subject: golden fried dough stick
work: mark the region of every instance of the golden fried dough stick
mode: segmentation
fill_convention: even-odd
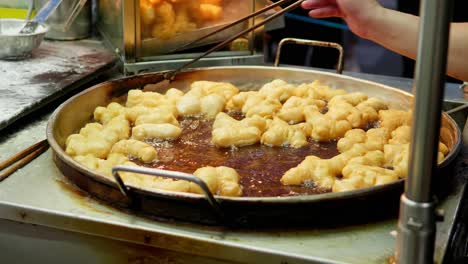
[[[411,127],[406,125],[404,125],[399,127],[392,131],[391,136],[392,134],[391,138],[388,143],[390,144],[397,145],[407,144],[410,143],[411,135]],[[449,153],[449,149],[448,148],[444,143],[440,142],[438,148],[439,152],[445,156]]]
[[[66,141],[66,153],[72,156],[83,156],[90,155],[99,158],[106,158],[114,143],[121,139],[125,139],[129,137],[130,125],[128,121],[121,116],[117,116],[109,121],[105,126],[98,123],[90,123],[81,129],[79,134],[73,134],[68,137]]]
[[[245,113],[246,117],[259,116],[266,118],[273,118],[276,112],[280,110],[282,106],[280,102],[276,99],[267,99],[269,98],[262,100],[255,104],[249,105],[252,107],[245,107],[248,105],[249,99],[242,109],[243,113]]]
[[[332,119],[325,115],[319,112],[316,107],[305,107],[304,111],[306,122],[312,126],[311,138],[318,141],[327,141],[339,138],[343,136],[347,131],[352,129],[351,124],[346,120],[336,120]]]
[[[233,169],[225,166],[215,167],[208,166],[197,169],[193,174],[204,181],[207,185],[211,192],[216,195],[229,196],[242,196],[242,191],[241,187],[239,183],[239,176],[237,172]],[[195,183],[190,183],[190,192],[202,194],[202,190]]]
[[[237,111],[242,110],[242,109],[246,102],[248,98],[250,98],[252,96],[256,96],[258,93],[258,91],[249,91],[245,92],[241,92],[231,97],[231,99],[227,102],[226,107],[227,110],[233,110]],[[259,97],[262,99],[264,99],[263,95]]]
[[[343,172],[343,179],[335,181],[332,188],[332,192],[338,192],[349,191],[372,186],[385,184],[393,182],[398,180],[398,175],[394,171],[379,167],[365,165],[355,164],[345,166],[347,173]]]
[[[265,121],[261,118],[258,117],[246,118],[241,121],[236,120],[225,113],[222,112],[217,115],[213,125],[212,136],[212,141],[216,146],[221,147],[228,147],[237,146],[237,147],[255,144],[255,143],[259,142],[264,128],[266,127]]]
[[[383,150],[384,145],[387,144],[389,138],[389,134],[386,128],[375,128],[369,129],[366,133],[363,129],[354,129],[347,131],[343,138],[340,139],[337,144],[337,148],[341,153],[351,148],[354,144],[359,143],[363,143],[369,151],[376,150]]]
[[[181,128],[172,124],[165,123],[163,124],[143,124],[135,126],[132,130],[132,139],[134,139],[142,141],[150,139],[167,140],[172,140],[176,139],[180,136],[182,132]]]
[[[281,181],[282,185],[299,185],[312,180],[317,186],[328,189],[332,187],[337,176],[341,175],[343,169],[350,159],[363,155],[368,150],[361,144],[355,144],[353,148],[330,159],[321,159],[315,156],[309,156],[296,167],[289,170],[282,176]]]
[[[284,121],[278,118],[276,118],[268,124],[268,128],[263,134],[261,138],[261,143],[265,145],[272,146],[291,146],[297,148],[304,146],[308,144],[307,139],[307,132],[304,125],[290,125]]]
[[[325,101],[329,101],[334,97],[338,95],[342,95],[347,93],[345,90],[335,89],[323,84],[318,80],[315,81],[311,83],[305,83],[298,86],[294,91],[294,95],[300,97],[309,97],[315,99],[323,100]]]
[[[304,107],[316,106],[318,111],[321,111],[326,106],[326,102],[322,100],[314,99],[310,97],[303,98],[295,96],[291,96],[283,105],[281,109],[277,114],[278,117],[287,122],[293,124],[299,123],[305,121]]]
[[[379,113],[380,127],[389,129],[388,130],[388,131],[392,131],[399,127],[404,125],[409,126],[411,125],[412,119],[412,115],[410,111],[406,111],[390,109],[391,110],[383,110],[379,111]]]
[[[259,94],[264,96],[265,98],[277,100],[281,102],[284,102],[290,98],[294,93],[295,86],[284,81],[279,79],[276,79],[271,82],[267,83],[259,90]]]
[[[138,158],[145,162],[151,162],[157,158],[157,153],[155,149],[150,145],[144,142],[133,139],[126,140],[122,140],[114,144],[110,152],[113,153],[118,153],[122,154],[126,156],[133,156]]]
[[[162,115],[173,115],[176,119],[178,115],[178,111],[175,105],[165,104],[164,105],[160,105],[157,107],[148,107],[141,105],[139,105],[125,109],[125,116],[131,123],[135,123],[137,119],[138,119],[143,116],[158,112]]]

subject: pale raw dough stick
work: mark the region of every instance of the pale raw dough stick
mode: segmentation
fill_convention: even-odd
[[[249,91],[245,92],[241,92],[235,95],[228,101],[226,105],[226,109],[228,110],[241,111],[247,100],[247,99],[253,96],[257,96],[259,94],[258,91]],[[264,98],[261,94],[258,98],[261,100],[265,99]]]
[[[176,107],[176,103],[179,98],[183,96],[183,92],[172,88],[167,91],[165,95],[155,92],[145,92],[141,90],[129,90],[127,100],[126,104],[127,108],[126,112],[128,118],[131,122],[135,122],[135,121],[138,116],[150,114],[159,111],[169,112],[173,114],[176,119],[178,115],[178,112]]]
[[[312,97],[303,98],[295,96],[291,96],[283,105],[281,109],[277,114],[277,116],[288,123],[293,124],[299,123],[305,121],[304,108],[310,106],[316,106],[318,111],[321,111],[326,105],[326,101],[310,98]]]
[[[186,181],[169,179],[147,175],[127,172],[121,172],[119,173],[126,185],[152,190],[152,189],[183,192],[189,192],[190,184]],[[128,158],[128,157],[120,153],[111,153],[106,160],[93,157],[94,156],[79,156],[73,157],[76,161],[88,168],[99,173],[113,181],[115,180],[112,174],[112,168],[118,165],[123,165],[137,167],[139,166],[132,162]]]
[[[217,94],[221,96],[227,101],[228,101],[235,95],[239,93],[239,89],[230,83],[224,82],[199,81],[196,81],[191,84],[191,89],[188,93],[192,93],[202,96],[200,97],[206,96],[212,94]]]
[[[146,174],[146,177],[152,177],[153,179],[152,181],[147,184],[144,188],[160,190],[172,191],[181,192],[189,192],[190,188],[190,183],[186,181],[180,180],[175,180],[164,178],[148,176]]]
[[[164,96],[167,102],[173,104],[171,105],[176,105],[177,101],[184,95],[184,92],[175,88],[171,88],[167,90]]]
[[[94,119],[104,125],[109,122],[109,121],[115,117],[120,116],[125,116],[126,112],[126,108],[118,103],[114,102],[112,102],[106,107],[104,107],[100,106],[95,109],[94,114]]]
[[[126,108],[126,117],[131,123],[135,123],[138,118],[142,116],[149,115],[153,113],[159,112],[164,115],[171,114],[176,118],[177,118],[178,114],[178,112],[175,106],[168,104],[164,105],[161,105],[157,107],[147,107],[142,105],[138,105],[130,108]]]
[[[185,116],[190,116],[199,115],[201,112],[201,96],[196,94],[190,93],[191,92],[187,93],[179,99],[176,105],[178,111],[180,115]]]
[[[127,100],[126,103],[126,107],[131,108],[129,107],[139,106],[139,105],[148,107],[152,108],[157,107],[165,102],[166,98],[162,94],[155,92],[144,92],[138,89],[128,90]]]
[[[166,124],[143,124],[135,126],[132,130],[132,139],[134,139],[142,141],[150,139],[168,140],[172,140],[176,139],[180,136],[182,132],[181,128],[172,124],[164,123]]]
[[[208,166],[197,169],[193,174],[204,181],[207,185],[211,192],[216,195],[227,196],[242,196],[242,191],[241,187],[239,183],[239,176],[237,172],[233,169],[225,166],[215,167]],[[203,194],[203,193],[199,186],[193,183],[190,183],[190,192]]]
[[[327,141],[339,138],[344,136],[347,131],[352,129],[351,124],[346,120],[336,120],[332,119],[325,115],[319,112],[316,107],[305,107],[304,111],[306,122],[312,126],[311,138],[317,141]]]
[[[140,141],[132,139],[127,140],[122,140],[116,143],[111,149],[111,153],[120,153],[126,156],[132,156],[136,157],[140,159],[144,162],[151,162],[158,158],[157,153],[155,149],[150,145]]]
[[[206,118],[210,119],[214,119],[218,113],[222,112],[226,103],[226,101],[224,97],[218,94],[209,94],[209,95],[202,97],[200,102],[201,104],[201,112]]]
[[[383,146],[388,143],[389,138],[389,134],[387,128],[374,128],[367,131],[367,132],[361,129],[354,129],[347,131],[343,138],[340,139],[337,144],[337,149],[342,152],[349,150],[354,144],[359,143],[363,143],[369,151],[375,150],[379,150],[383,151]]]
[[[228,147],[237,146],[237,147],[255,144],[255,143],[259,142],[264,129],[266,128],[266,121],[263,119],[257,116],[250,118],[246,118],[240,121],[236,120],[225,113],[223,111],[217,115],[213,125],[212,136],[212,141],[216,146],[221,147]]]
[[[117,134],[117,140],[115,140],[115,142],[119,140],[126,139],[128,139],[130,135],[130,122],[122,116],[118,116],[118,117],[111,119],[105,126],[104,124],[104,129],[103,131],[105,135],[110,135],[112,131],[113,132]]]
[[[300,97],[306,97],[328,101],[329,101],[334,97],[340,95],[342,95],[348,93],[344,90],[338,89],[333,89],[326,85],[324,85],[318,80],[315,81],[307,84],[307,83],[299,85],[294,91],[294,95]]]
[[[229,83],[202,81],[198,81],[191,84],[191,90],[179,99],[177,103],[177,108],[180,114],[184,116],[192,116],[202,114],[204,114],[206,118],[213,119],[218,113],[223,111],[227,101],[239,92],[235,86]]]
[[[84,156],[78,156],[74,157],[75,160],[86,167],[99,173],[113,181],[115,180],[112,174],[112,168],[118,165],[137,166],[136,164],[130,161],[125,155],[118,153],[110,153],[107,159],[101,159],[94,157],[90,155]],[[143,185],[141,182],[144,177],[131,173],[125,172],[121,172],[120,174],[126,184],[138,187]],[[139,184],[135,184],[136,181]]]
[[[296,167],[289,170],[282,176],[281,181],[282,185],[301,185],[308,181],[312,181],[319,187],[327,189],[331,189],[335,181],[337,176],[341,175],[343,169],[349,160],[355,157],[361,156],[365,154],[367,150],[362,144],[355,144],[353,148],[330,159],[321,159],[315,156],[307,156],[305,160]]]
[[[175,117],[172,112],[168,111],[161,110],[159,111],[152,111],[151,113],[144,115],[138,115],[138,116],[135,121],[135,126],[137,126],[143,124],[161,124],[168,123],[179,127],[179,123]]]
[[[297,148],[304,146],[308,144],[307,139],[307,128],[303,125],[290,125],[286,122],[278,118],[276,118],[268,124],[268,128],[263,134],[261,138],[261,143],[268,146],[291,146]]]
[[[281,109],[282,105],[280,101],[273,96],[269,97],[265,94],[261,94],[260,92],[252,91],[248,92],[242,92],[232,97],[230,101],[227,102],[226,109],[229,110],[240,110],[244,113],[246,117],[251,117],[257,115],[266,118],[271,118]]]

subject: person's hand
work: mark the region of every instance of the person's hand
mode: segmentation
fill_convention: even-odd
[[[352,31],[359,36],[366,37],[367,32],[366,29],[366,25],[373,19],[378,19],[379,14],[384,8],[375,0],[305,0],[302,4],[302,8],[309,10],[309,16],[315,18],[338,17],[342,18],[345,20]]]

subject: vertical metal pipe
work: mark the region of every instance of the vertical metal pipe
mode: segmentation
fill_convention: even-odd
[[[400,218],[398,224],[398,236],[396,256],[398,263],[433,263],[435,228],[435,220],[434,205],[431,193],[431,181],[437,162],[437,154],[441,113],[445,79],[450,18],[453,1],[447,0],[423,0],[421,6],[421,17],[419,39],[419,46],[414,87],[415,99],[413,110],[413,119],[408,177],[405,186],[405,194],[401,197]]]

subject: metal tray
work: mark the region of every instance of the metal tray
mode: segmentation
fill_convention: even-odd
[[[214,201],[219,210],[214,210],[206,198],[201,195],[159,191],[151,192],[143,189],[124,186],[119,187],[126,189],[126,195],[119,191],[117,183],[84,167],[65,154],[64,147],[66,138],[92,119],[94,107],[107,105],[113,98],[123,95],[130,89],[140,88],[153,82],[158,78],[158,74],[146,74],[112,81],[94,86],[71,98],[56,110],[48,123],[47,136],[54,153],[54,161],[63,174],[70,179],[78,186],[93,195],[116,206],[127,208],[138,214],[150,216],[171,218],[207,224],[219,224],[239,226],[278,225],[299,225],[315,223],[319,224],[340,221],[345,217],[347,223],[358,221],[364,216],[369,222],[369,211],[374,219],[384,217],[397,212],[399,198],[403,189],[403,179],[390,184],[341,193],[329,193],[305,196],[285,197],[237,198],[215,197]],[[219,67],[189,70],[178,75],[170,87],[183,89],[195,80],[226,81],[231,82],[243,90],[259,89],[262,84],[278,78],[293,83],[303,83],[318,79],[331,87],[344,89],[351,92],[358,91],[386,100],[391,108],[408,109],[413,97],[408,93],[380,84],[346,76],[318,71],[256,66],[241,66],[239,67]],[[447,144],[451,151],[439,168],[439,176],[434,185],[443,193],[443,186],[450,169],[449,165],[456,156],[460,146],[461,138],[460,130],[452,118],[444,114],[442,124],[446,133],[441,133],[442,141]],[[157,91],[163,92],[165,89],[154,86]],[[278,218],[282,221],[270,221]]]

